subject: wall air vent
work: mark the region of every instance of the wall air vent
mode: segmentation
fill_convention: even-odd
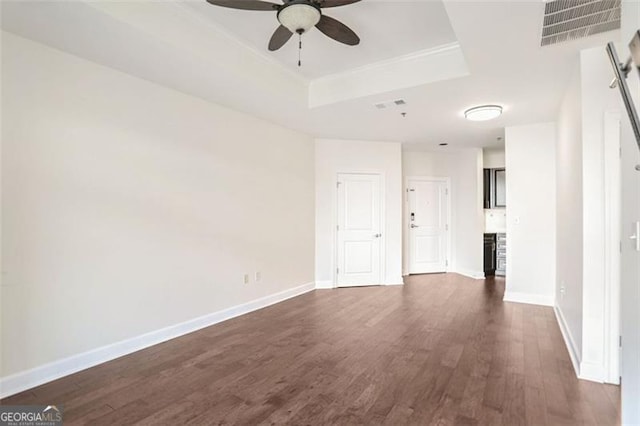
[[[376,105],[374,106],[378,109],[385,109],[387,106],[383,103],[374,104]]]
[[[542,34],[541,47],[583,38],[600,33],[620,29],[621,9],[621,0],[555,0],[546,3]]]
[[[407,103],[403,100],[401,99],[399,100],[394,101],[395,105],[399,106],[404,105]]]

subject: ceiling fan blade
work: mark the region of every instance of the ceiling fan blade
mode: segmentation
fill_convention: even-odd
[[[321,8],[327,8],[341,6],[350,4],[355,3],[360,1],[362,0],[319,0],[319,4]]]
[[[282,25],[280,25],[275,31],[272,36],[269,43],[268,47],[270,51],[275,51],[279,49],[290,39],[293,34],[291,31]]]
[[[351,46],[358,45],[360,40],[356,33],[344,24],[336,20],[325,15],[323,15],[316,26],[320,31],[329,37],[337,41]]]
[[[229,8],[249,10],[264,11],[269,11],[278,10],[280,5],[273,3],[256,0],[207,0],[207,2],[213,5],[225,7]]]

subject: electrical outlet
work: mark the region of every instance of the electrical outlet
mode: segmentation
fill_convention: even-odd
[[[249,274],[244,274],[244,276],[243,280],[244,284],[249,284],[250,280],[250,278]]]
[[[260,282],[261,280],[261,273],[262,272],[258,271],[256,272],[255,273],[255,282]]]
[[[566,287],[564,281],[561,282],[560,291],[560,295],[563,300],[566,293]]]

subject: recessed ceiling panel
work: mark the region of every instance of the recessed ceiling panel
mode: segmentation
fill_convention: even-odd
[[[443,4],[440,0],[430,1],[384,1],[366,0],[346,6],[324,9],[323,13],[344,23],[356,32],[361,40],[360,45],[353,47],[347,46],[330,39],[314,28],[302,37],[301,67],[298,67],[298,38],[296,34],[283,48],[275,52],[268,52],[267,47],[271,35],[279,25],[274,11],[251,11],[230,9],[211,5],[203,1],[189,1],[188,5],[216,24],[248,45],[268,55],[306,77],[312,79],[360,67],[415,52],[455,42],[456,39]]]
[[[277,24],[269,12],[238,11],[210,6],[204,0],[138,1],[1,1],[3,30],[24,37],[151,82],[288,127],[314,137],[357,140],[403,141],[409,149],[432,149],[446,141],[450,149],[495,145],[507,126],[555,120],[568,81],[575,69],[577,53],[588,48],[602,49],[606,42],[620,40],[619,32],[607,32],[540,49],[541,26],[546,4],[541,1],[445,1],[446,15],[440,1],[388,1],[364,0],[354,5],[332,8],[327,14],[344,21],[361,35],[362,44],[354,48],[343,46],[313,30],[304,41],[303,68],[297,69],[296,41],[272,55],[267,49],[268,40]],[[407,58],[415,60],[429,51],[443,51],[442,44],[456,45],[458,62],[424,61],[425,67],[405,74]],[[496,120],[480,123],[464,120],[464,110],[482,104],[500,104],[506,112]],[[369,78],[346,78],[379,71],[381,65],[390,67],[386,82]],[[406,105],[396,107],[394,100],[405,99]],[[403,56],[402,67],[394,67]],[[372,107],[380,103],[387,108]]]

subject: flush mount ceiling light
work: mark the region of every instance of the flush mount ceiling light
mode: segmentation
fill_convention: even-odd
[[[503,110],[502,106],[496,105],[484,105],[468,109],[464,112],[465,118],[471,121],[485,121],[493,119],[498,117],[502,114]]]
[[[319,8],[314,4],[300,3],[298,4],[293,4],[280,10],[277,16],[278,21],[292,33],[296,33],[300,34],[306,32],[320,22],[321,14]]]

